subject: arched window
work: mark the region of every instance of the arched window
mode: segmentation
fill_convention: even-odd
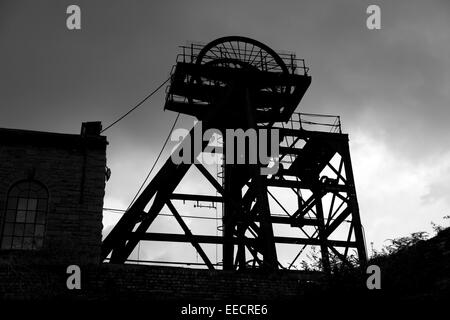
[[[48,205],[48,193],[45,187],[36,181],[30,180],[15,183],[11,188],[8,194],[6,210],[3,221],[3,228],[1,238],[1,249],[10,249],[27,250],[38,249],[42,247],[43,243],[46,221],[46,216]]]

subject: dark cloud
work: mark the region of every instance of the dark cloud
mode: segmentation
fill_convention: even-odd
[[[65,11],[68,1],[6,1],[2,15],[3,27],[0,31],[2,75],[0,79],[2,112],[1,125],[40,129],[77,131],[80,120],[99,119],[107,123],[126,110],[165,79],[174,63],[178,45],[183,44],[188,40],[209,41],[219,36],[231,34],[241,34],[254,37],[277,49],[294,51],[307,59],[313,78],[312,86],[300,108],[313,111],[324,111],[343,115],[349,129],[358,125],[383,128],[390,137],[397,135],[398,144],[405,140],[417,141],[425,147],[443,147],[440,143],[429,144],[430,137],[445,133],[447,123],[449,72],[448,59],[450,23],[448,5],[442,1],[427,2],[413,1],[379,2],[382,9],[382,30],[369,32],[365,27],[367,1],[286,1],[281,3],[196,1],[172,3],[161,2],[81,1],[83,29],[76,33],[65,29]],[[162,111],[163,97],[161,94],[141,110],[139,116],[132,116],[121,124],[115,133],[135,136],[137,143],[148,143],[149,131],[158,132],[167,125],[170,115]],[[366,112],[373,112],[372,121],[360,124],[360,115]],[[23,118],[23,112],[29,112],[30,108],[36,111],[32,119]],[[59,118],[58,123],[49,123],[48,118]]]

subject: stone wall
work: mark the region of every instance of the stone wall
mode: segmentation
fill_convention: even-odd
[[[19,266],[0,264],[0,300],[17,299],[48,300],[60,299],[65,300],[103,301],[114,300],[141,301],[211,301],[234,300],[282,301],[298,299],[308,291],[308,281],[317,279],[318,275],[313,273],[289,273],[281,272],[271,274],[250,272],[214,271],[199,269],[138,265],[115,265],[109,264],[80,266],[81,272],[81,290],[67,290],[66,281],[69,276],[66,271],[67,266],[35,265]]]

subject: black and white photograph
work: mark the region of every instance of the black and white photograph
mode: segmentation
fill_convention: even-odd
[[[6,308],[46,318],[60,307],[59,320],[75,312],[89,318],[88,308],[96,309],[100,314],[155,319],[287,319],[325,316],[362,318],[377,311],[386,316],[390,308],[431,312],[430,304],[444,307],[450,298],[450,0],[386,0],[174,1],[104,0],[0,0],[0,315],[6,317]]]

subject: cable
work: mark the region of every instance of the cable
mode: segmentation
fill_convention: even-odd
[[[210,217],[206,217],[189,215],[180,215],[180,217],[185,218],[195,219],[212,220],[221,220],[221,218]],[[126,210],[119,209],[103,208],[105,212],[106,211],[120,213],[126,212]],[[161,213],[158,214],[161,216],[174,217],[173,214]]]
[[[162,148],[159,153],[154,163],[146,177],[144,181],[141,185],[139,189],[132,200],[127,210],[127,212],[138,196],[145,184],[149,178],[156,165],[160,158],[164,150],[176,124],[179,118],[180,114],[181,113],[178,113],[176,119],[175,119],[173,124],[165,141]]]
[[[152,92],[148,95],[135,106],[108,126],[100,132],[102,133],[104,132],[113,126],[127,116],[136,109],[140,106],[147,100],[164,86],[171,78],[170,76],[168,79],[167,79],[159,86]]]
[[[180,215],[181,217],[186,218],[198,219],[211,220],[221,220],[224,218],[218,217],[205,217],[201,216],[185,215]],[[104,211],[108,212],[112,212],[116,213],[121,214],[127,211],[127,210],[122,209],[110,208],[103,208]],[[273,214],[270,216],[275,217],[281,217],[288,218],[288,216],[284,214]],[[164,216],[173,217],[173,214],[161,213],[159,213],[159,215]],[[332,219],[324,218],[325,221],[334,221],[338,219]],[[344,220],[344,222],[350,223],[353,221],[349,220]]]

